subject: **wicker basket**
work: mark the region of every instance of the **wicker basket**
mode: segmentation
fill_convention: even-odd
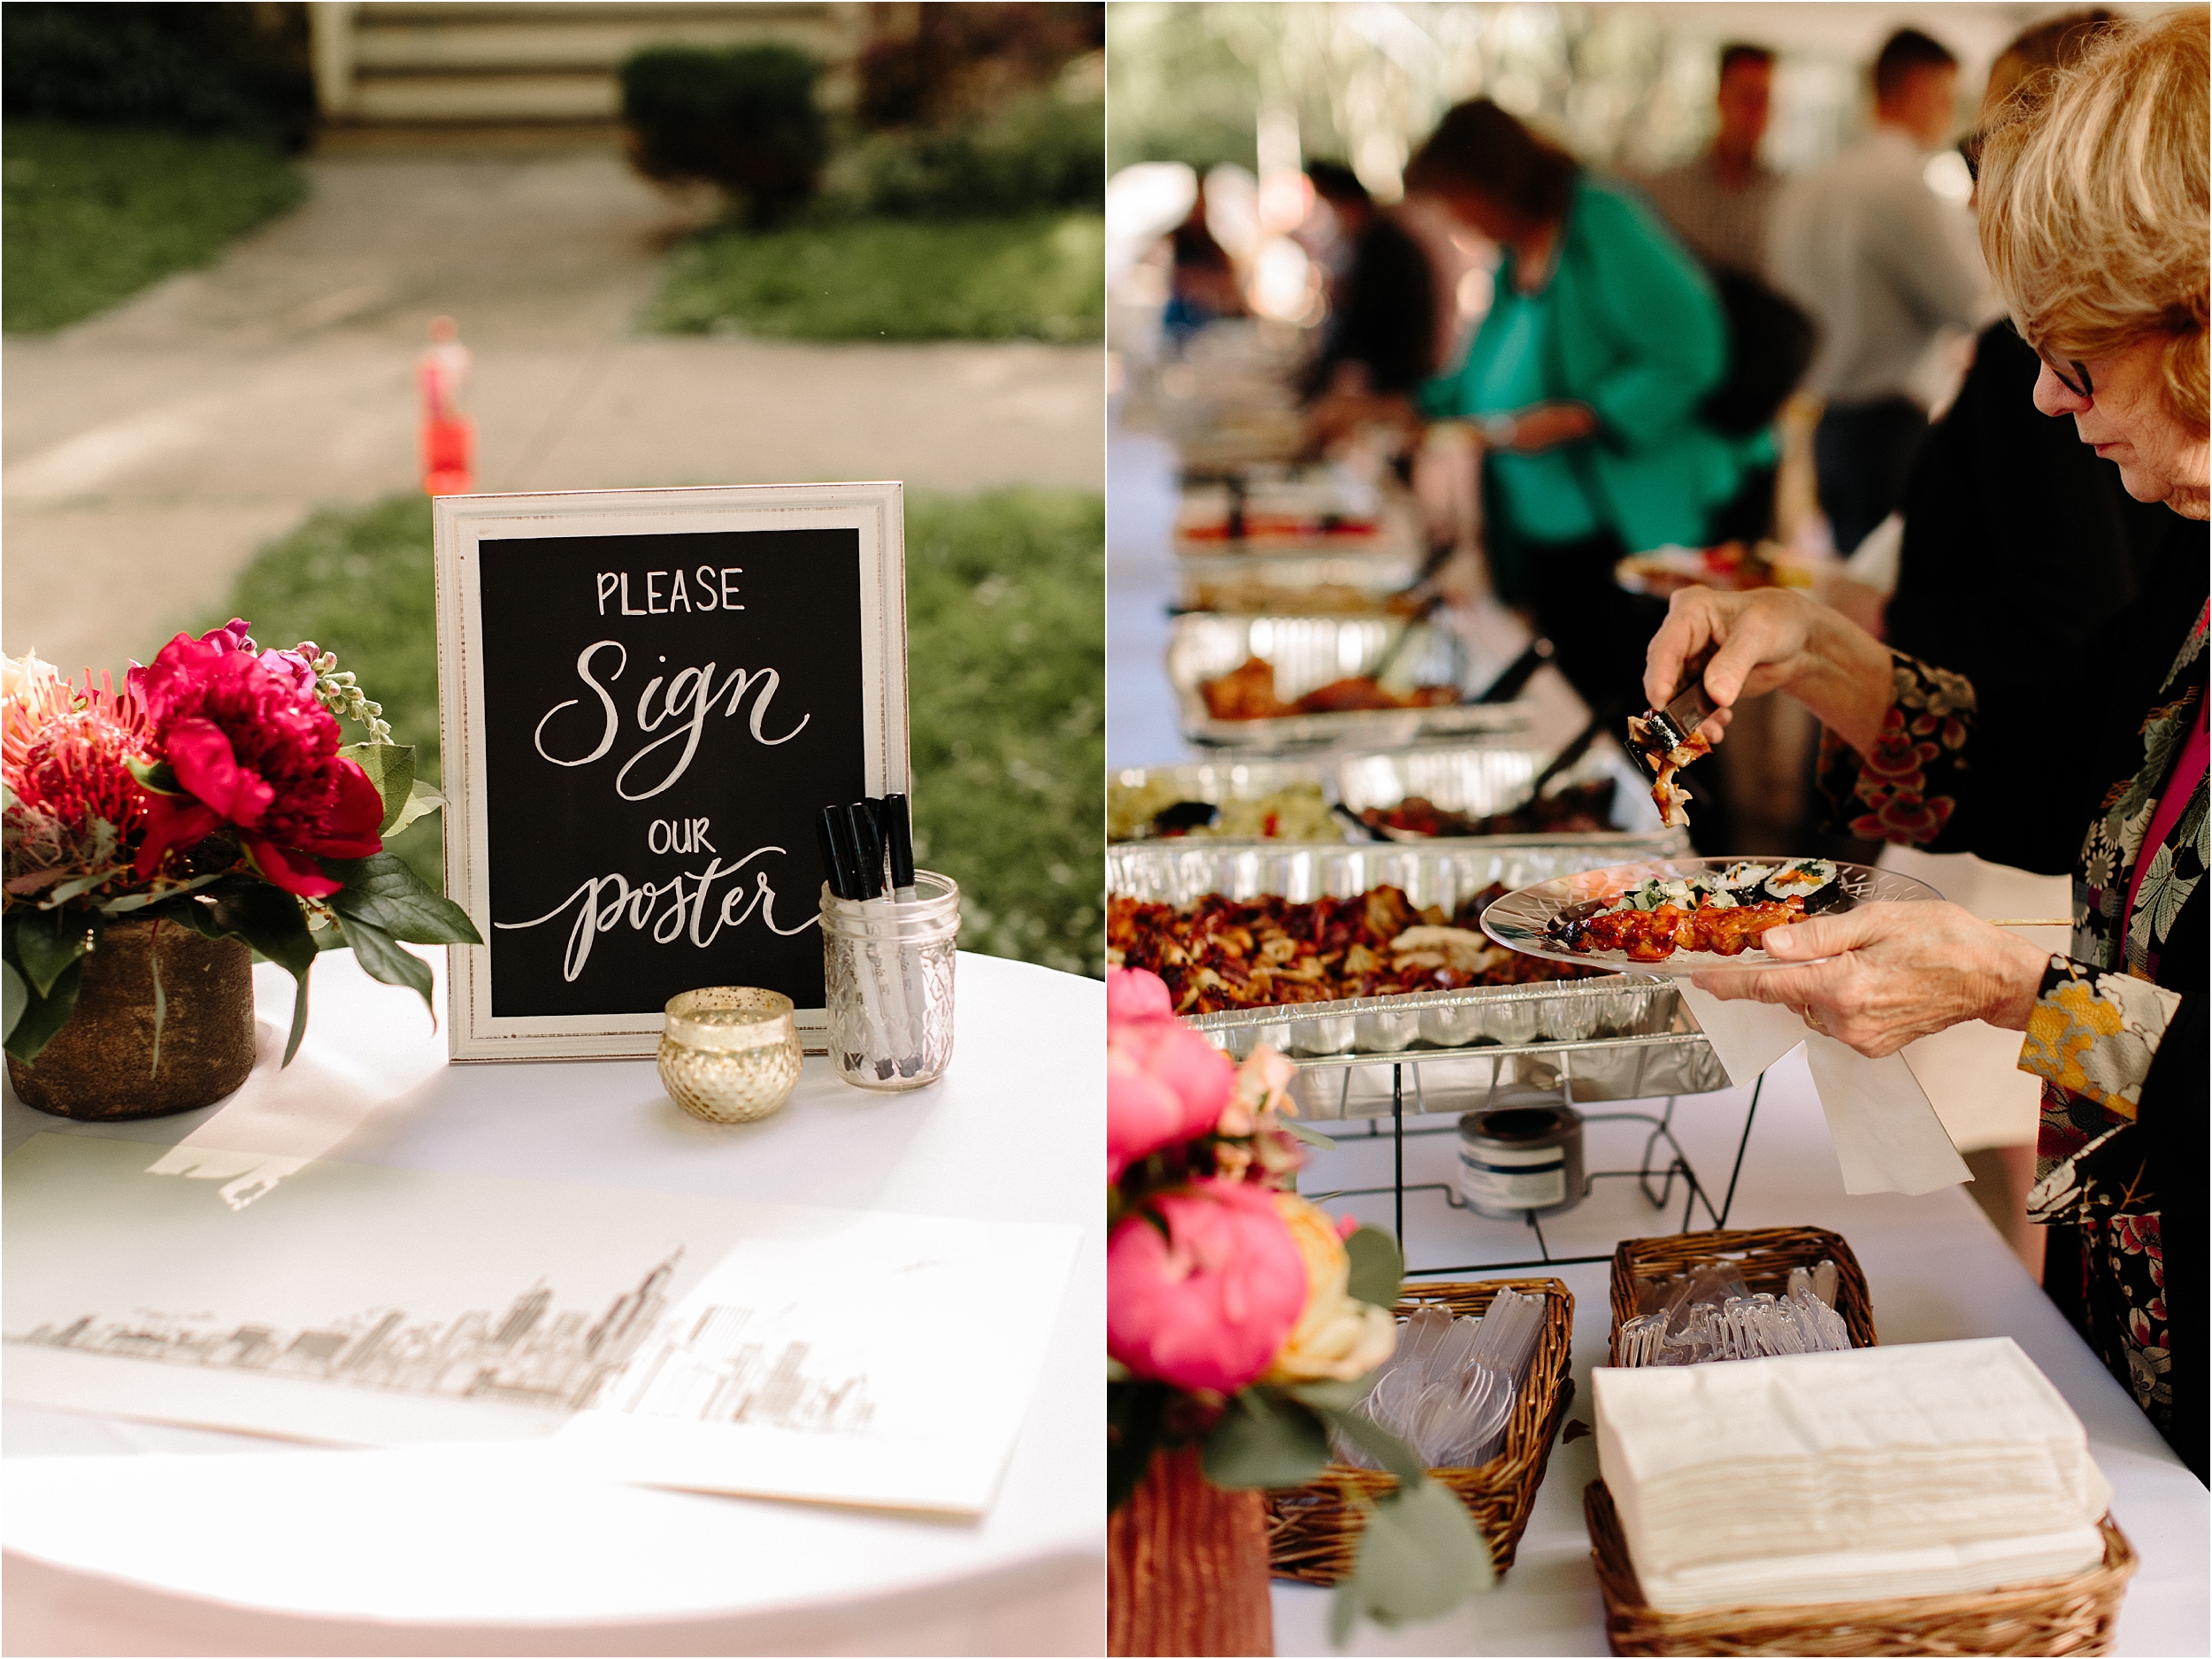
[[[1500,1288],[1544,1294],[1549,1302],[1531,1364],[1528,1385],[1521,1390],[1505,1432],[1503,1451],[1482,1466],[1429,1471],[1461,1500],[1485,1536],[1499,1574],[1510,1567],[1573,1388],[1570,1372],[1573,1297],[1565,1284],[1555,1279],[1409,1284],[1394,1311],[1402,1317],[1426,1305],[1442,1307],[1456,1316],[1482,1313]],[[1351,1572],[1369,1501],[1396,1487],[1395,1477],[1333,1462],[1306,1486],[1269,1495],[1271,1558],[1275,1576],[1321,1586],[1333,1586]]]
[[[1601,1479],[1585,1489],[1585,1509],[1612,1654],[1633,1655],[2101,1655],[2110,1652],[2126,1581],[2138,1565],[2132,1549],[2108,1515],[2101,1523],[2106,1554],[2101,1564],[2077,1575],[1975,1593],[1834,1603],[1719,1609],[1686,1614],[1660,1613],[1645,1604],[1609,1492]]]
[[[1724,1262],[1736,1267],[1751,1290],[1783,1294],[1791,1268],[1809,1267],[1824,1257],[1834,1261],[1839,1270],[1835,1308],[1850,1332],[1854,1348],[1877,1346],[1867,1283],[1850,1248],[1841,1235],[1812,1226],[1734,1231],[1710,1231],[1621,1241],[1614,1255],[1610,1282],[1611,1330],[1608,1363],[1620,1364],[1620,1329],[1624,1321],[1637,1315],[1639,1286],[1675,1276],[1697,1266]]]

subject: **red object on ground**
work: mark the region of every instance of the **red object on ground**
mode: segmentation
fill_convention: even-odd
[[[434,318],[428,332],[432,344],[419,362],[418,380],[421,403],[420,449],[425,494],[431,495],[469,493],[473,488],[473,426],[459,409],[459,394],[471,368],[471,355],[458,339],[457,326],[450,317]]]
[[[438,419],[426,416],[419,428],[424,489],[427,495],[469,493],[472,488],[474,434],[472,423],[464,418]]]

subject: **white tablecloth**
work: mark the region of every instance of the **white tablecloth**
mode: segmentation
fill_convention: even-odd
[[[11,1407],[4,1449],[16,1463],[4,1513],[5,1650],[15,1655],[1086,1653],[1103,1647],[1103,1216],[1098,1191],[1104,999],[1097,982],[974,955],[958,960],[956,1059],[940,1085],[908,1094],[872,1094],[841,1084],[811,1059],[789,1105],[764,1124],[722,1127],[690,1119],[665,1098],[650,1062],[447,1066],[444,1042],[413,994],[374,984],[341,952],[316,964],[309,1037],[289,1071],[263,1066],[230,1102],[175,1118],[117,1125],[70,1124],[5,1099],[5,1146],[42,1131],[206,1145],[245,1123],[244,1148],[396,1166],[973,1219],[1080,1224],[1086,1238],[1059,1309],[1023,1310],[1054,1321],[1051,1355],[994,1506],[978,1524],[539,1479],[394,1471],[389,1455],[299,1449],[254,1438]],[[290,981],[267,965],[256,972],[264,1023],[289,1018]]]
[[[1810,1224],[1842,1233],[1867,1273],[1878,1337],[1885,1344],[2008,1334],[2017,1341],[2085,1420],[2094,1457],[2116,1490],[2111,1511],[2142,1562],[2125,1597],[2116,1654],[2187,1656],[2212,1652],[2212,1600],[2204,1569],[2212,1554],[2212,1500],[2030,1278],[1962,1187],[1918,1195],[1847,1196],[1801,1047],[1768,1072],[1730,1219],[1732,1228]],[[1594,1437],[1555,1444],[1514,1566],[1497,1589],[1440,1620],[1386,1633],[1366,1624],[1348,1651],[1365,1654],[1601,1655],[1608,1651],[1582,1510],[1583,1489],[1597,1476]],[[1536,1255],[1526,1229],[1448,1210],[1440,1194],[1414,1193],[1406,1203],[1409,1264],[1450,1265]],[[1631,1181],[1606,1180],[1580,1209],[1544,1225],[1555,1256],[1609,1253],[1617,1240],[1680,1231],[1682,1188],[1664,1215],[1647,1207]],[[1511,1269],[1512,1273],[1561,1278],[1576,1296],[1571,1417],[1589,1421],[1589,1369],[1605,1362],[1609,1324],[1608,1266]],[[1749,1091],[1683,1099],[1677,1129],[1701,1177],[1724,1189]],[[1301,1187],[1310,1193],[1388,1183],[1392,1146],[1387,1137],[1345,1140],[1306,1171]],[[1274,1595],[1278,1653],[1325,1655],[1328,1592],[1279,1582]],[[1592,1122],[1586,1132],[1589,1168],[1635,1167],[1646,1126]],[[1408,1142],[1408,1181],[1450,1179],[1456,1137],[1446,1134]],[[1387,1194],[1327,1205],[1389,1227],[1392,1204]]]

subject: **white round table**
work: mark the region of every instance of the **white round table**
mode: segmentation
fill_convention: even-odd
[[[12,1654],[1093,1654],[1103,1648],[1103,1210],[1098,1190],[1104,995],[1098,982],[972,954],[958,959],[956,1059],[940,1084],[909,1094],[874,1094],[844,1086],[812,1058],[788,1106],[765,1123],[723,1127],[694,1121],[667,1101],[650,1062],[455,1065],[413,994],[371,982],[344,952],[314,968],[312,1022],[297,1060],[280,1072],[270,1053],[238,1095],[198,1113],[116,1125],[69,1123],[5,1098],[5,1147],[43,1131],[205,1148],[208,1178],[250,1181],[264,1155],[990,1221],[1079,1224],[1085,1238],[1058,1308],[983,1307],[978,1317],[1049,1319],[1050,1354],[993,1506],[974,1523],[602,1484],[539,1470],[507,1451],[344,1453],[236,1435],[12,1406],[5,1413],[4,1647]],[[289,1017],[290,981],[267,964],[256,971],[265,1041]]]

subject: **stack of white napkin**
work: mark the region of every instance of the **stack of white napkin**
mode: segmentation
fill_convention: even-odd
[[[2082,1423],[2010,1338],[1887,1347],[1674,1368],[1600,1368],[1593,1375],[1600,1463],[1647,1604],[1663,1612],[1965,1593],[2085,1571],[2103,1558],[2099,1526],[2112,1489],[2089,1456]]]

